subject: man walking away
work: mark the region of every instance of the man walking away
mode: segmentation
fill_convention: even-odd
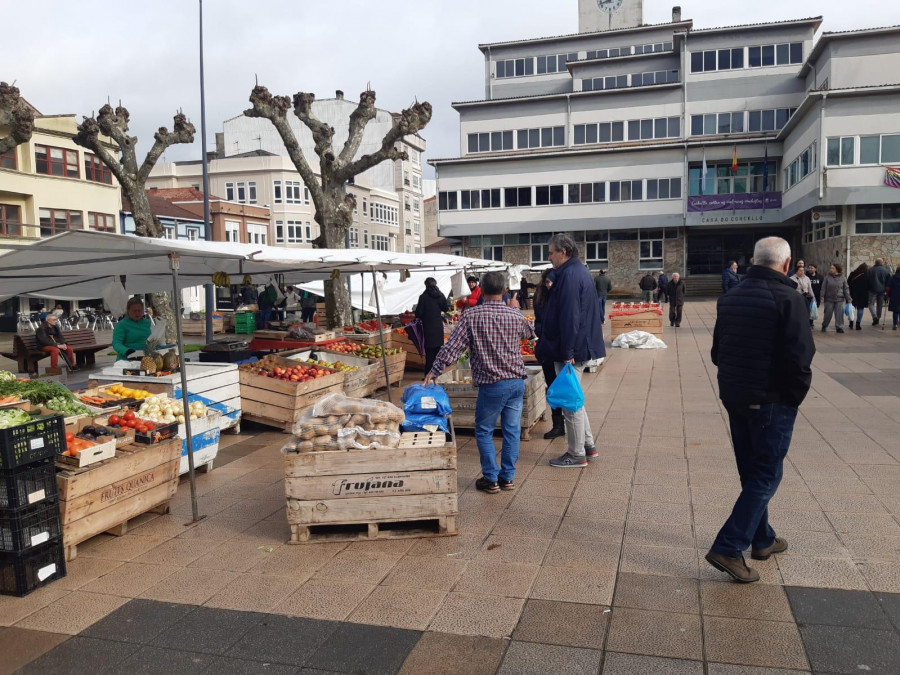
[[[657,282],[649,271],[639,282],[639,287],[642,292],[642,301],[647,303],[652,302],[653,296],[653,292],[657,287]]]
[[[798,408],[807,394],[811,383],[811,365],[815,349],[808,323],[808,305],[787,276],[791,266],[790,244],[778,237],[768,237],[757,242],[754,252],[754,263],[739,286],[718,299],[711,357],[718,370],[720,397],[728,413],[733,446],[742,489],[730,516],[719,532],[705,559],[713,566],[730,575],[735,581],[746,583],[757,581],[760,575],[744,562],[743,551],[750,546],[752,559],[763,560],[788,548],[787,540],[776,536],[768,521],[768,503],[775,493],[782,477],[784,459],[789,448]]]
[[[478,389],[475,416],[475,435],[480,457],[483,476],[476,481],[476,489],[490,493],[513,489],[521,432],[521,418],[526,372],[521,353],[521,340],[535,337],[533,329],[518,309],[507,307],[502,300],[505,284],[504,274],[489,272],[482,277],[481,286],[484,302],[465,311],[446,344],[442,347],[425,379],[425,385],[430,384],[465,351],[469,349],[473,383]],[[502,433],[501,466],[497,466],[493,435],[499,417],[501,423]]]
[[[609,293],[612,289],[612,285],[611,281],[607,275],[605,269],[601,269],[594,281],[596,291],[599,301],[600,317],[601,325],[605,323],[605,307],[607,298]]]
[[[891,274],[889,268],[884,265],[883,259],[877,258],[872,268],[868,269],[868,308],[872,317],[873,325],[878,325],[881,319],[885,301],[885,291],[887,283],[891,278]]]
[[[685,283],[680,277],[680,273],[674,272],[671,281],[668,285],[668,292],[669,310],[670,326],[679,327],[682,319],[683,308],[685,299]]]
[[[725,294],[732,288],[738,285],[740,281],[737,275],[738,266],[736,261],[731,261],[722,274],[722,293]]]
[[[539,361],[553,360],[558,374],[567,363],[572,363],[579,379],[588,361],[606,356],[596,292],[590,273],[580,259],[573,239],[567,235],[558,234],[551,237],[549,243],[549,257],[554,270],[551,274],[552,288],[542,321],[542,335],[537,345],[536,356]],[[588,460],[596,458],[598,454],[586,411],[583,407],[576,411],[563,410],[568,452],[549,461],[551,466],[562,468],[587,466]]]
[[[658,280],[657,301],[660,303],[666,303],[668,298],[668,287],[669,281],[664,271],[659,274]]]

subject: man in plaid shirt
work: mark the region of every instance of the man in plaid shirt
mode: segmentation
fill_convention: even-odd
[[[425,385],[430,384],[468,349],[472,371],[472,382],[479,389],[476,404],[475,436],[480,455],[483,476],[476,481],[476,488],[489,493],[513,489],[521,429],[521,418],[526,372],[521,352],[521,340],[534,338],[534,330],[518,309],[508,307],[501,301],[506,284],[503,275],[495,271],[484,275],[481,281],[484,303],[464,312],[456,328],[438,354],[431,370],[426,376]],[[503,435],[500,468],[497,464],[493,435],[499,416]]]

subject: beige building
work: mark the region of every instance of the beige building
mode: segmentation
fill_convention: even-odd
[[[121,193],[117,181],[95,155],[75,144],[73,138],[78,129],[75,115],[37,115],[32,139],[0,156],[0,250],[4,241],[18,243],[31,242],[70,230],[88,229],[118,233]],[[18,312],[35,310],[54,301],[52,297],[44,298],[12,298],[0,304],[0,331],[14,331]],[[5,136],[8,130],[0,127],[0,136]]]

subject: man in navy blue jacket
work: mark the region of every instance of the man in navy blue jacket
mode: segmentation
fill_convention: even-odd
[[[542,334],[537,345],[536,355],[539,361],[553,361],[558,374],[567,363],[572,363],[580,380],[586,362],[606,356],[596,291],[590,272],[578,256],[576,245],[569,235],[557,234],[549,240],[549,257],[554,269],[548,276],[552,281],[552,289],[542,319]],[[576,411],[563,410],[566,430],[567,452],[560,457],[549,460],[551,466],[562,468],[587,466],[588,460],[596,458],[598,453],[585,409],[583,407]]]
[[[717,367],[720,396],[728,413],[733,446],[742,489],[729,518],[719,532],[705,560],[742,584],[757,581],[760,575],[745,563],[742,552],[750,546],[752,559],[763,560],[788,548],[787,540],[777,537],[768,520],[768,503],[775,493],[782,477],[784,459],[788,451],[799,406],[807,395],[811,382],[811,363],[816,350],[808,326],[808,304],[787,275],[792,266],[790,244],[778,237],[768,237],[757,242],[754,252],[754,263],[740,284],[718,299],[711,357]]]
[[[738,267],[737,262],[731,261],[728,266],[723,270],[722,277],[722,290],[723,294],[727,292],[740,283],[737,273]]]

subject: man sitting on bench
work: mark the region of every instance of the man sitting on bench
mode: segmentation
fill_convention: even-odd
[[[44,321],[36,331],[37,342],[42,351],[49,354],[52,369],[58,369],[58,360],[61,352],[69,371],[77,371],[75,354],[72,348],[64,342],[59,325],[59,316],[51,312],[46,317]]]

